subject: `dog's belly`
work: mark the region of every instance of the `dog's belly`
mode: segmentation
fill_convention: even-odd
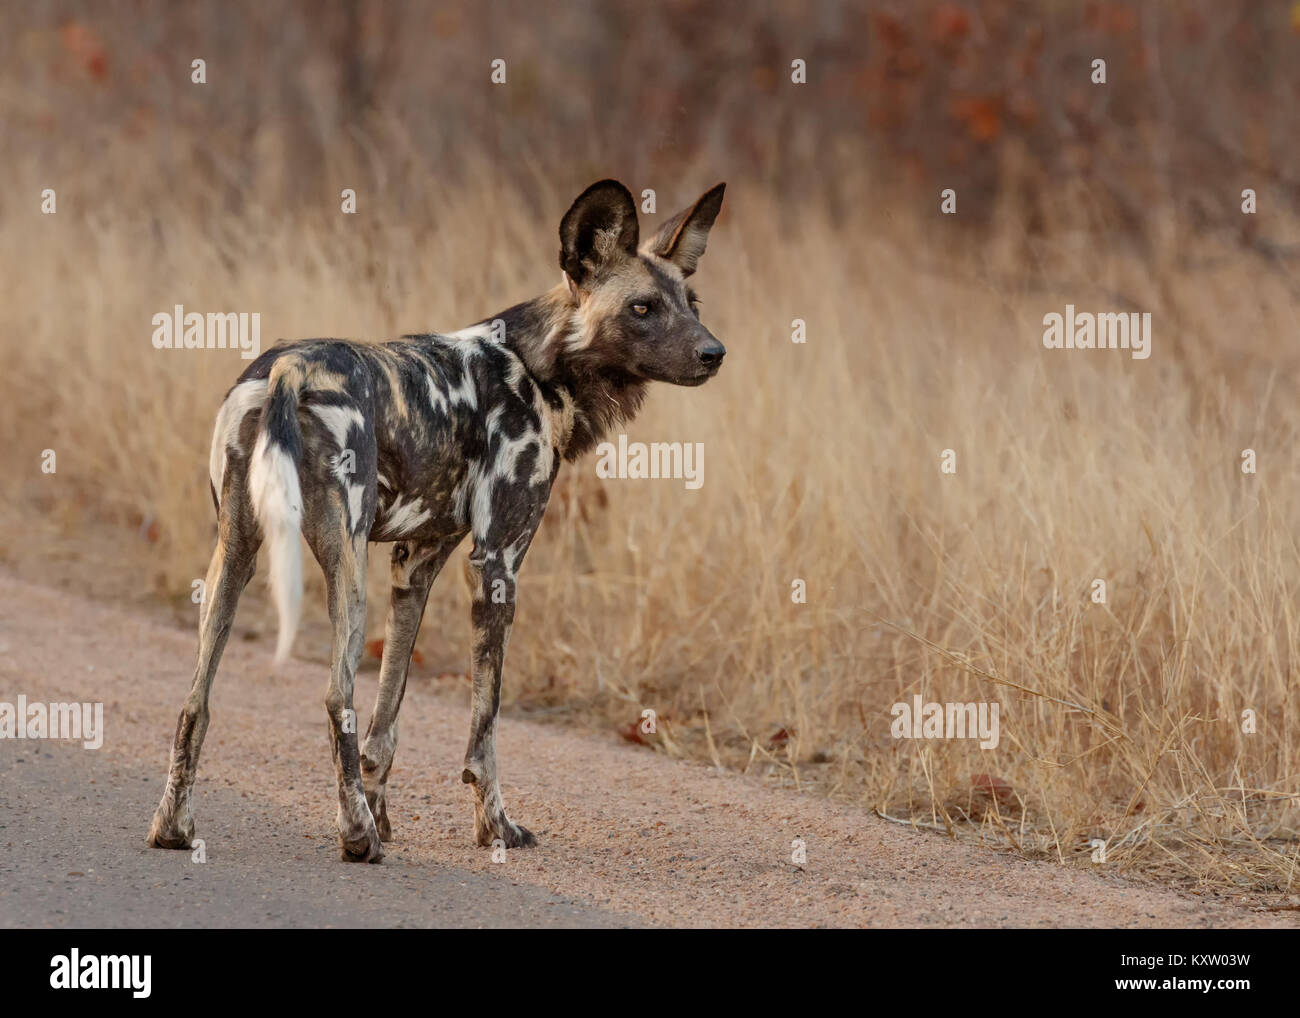
[[[422,540],[440,540],[463,534],[468,530],[463,506],[457,505],[461,500],[456,489],[435,488],[431,491],[392,491],[385,486],[383,475],[377,481],[377,505],[376,518],[370,533],[371,541]]]
[[[440,541],[468,531],[474,460],[467,456],[460,437],[450,421],[420,422],[413,427],[408,417],[405,429],[397,441],[389,441],[384,429],[377,432],[376,513],[370,536],[373,541],[422,540]],[[418,442],[412,443],[412,434],[420,436]]]

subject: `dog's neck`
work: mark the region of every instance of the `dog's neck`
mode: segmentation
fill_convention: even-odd
[[[587,321],[565,282],[541,296],[518,304],[471,327],[480,334],[500,341],[502,324],[504,328],[504,345],[517,355],[542,389],[568,398],[573,405],[573,425],[560,452],[565,459],[572,461],[594,447],[611,428],[632,418],[643,400],[646,382],[626,371],[603,363]]]

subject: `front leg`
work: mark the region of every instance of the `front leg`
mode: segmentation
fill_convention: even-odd
[[[480,846],[489,846],[499,837],[508,849],[536,845],[536,838],[526,829],[512,822],[505,813],[498,782],[495,740],[505,651],[514,617],[517,574],[544,512],[558,465],[558,457],[549,456],[534,464],[534,471],[521,477],[510,476],[516,471],[490,471],[484,482],[493,486],[487,498],[472,497],[471,528],[475,547],[466,561],[466,576],[471,595],[473,700],[470,738],[461,779],[474,790],[476,840]]]
[[[506,815],[498,782],[495,740],[505,650],[514,616],[515,574],[501,551],[476,548],[466,562],[466,574],[471,592],[473,702],[470,738],[461,779],[473,787],[475,798],[475,822],[476,842],[481,846],[491,846],[495,839],[501,839],[507,848],[528,847],[536,844],[536,837],[525,828],[512,822]]]

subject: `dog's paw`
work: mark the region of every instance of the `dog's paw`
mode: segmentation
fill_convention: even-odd
[[[164,818],[159,814],[155,814],[146,840],[150,847],[175,850],[183,850],[192,848],[194,833],[193,819],[186,818],[182,821]]]
[[[342,861],[351,862],[380,863],[384,857],[379,833],[376,826],[372,824],[355,835],[340,834],[340,856]]]
[[[488,823],[476,824],[476,841],[480,847],[492,847],[499,838],[507,849],[536,847],[538,843],[536,836],[527,828],[511,821],[503,814]]]

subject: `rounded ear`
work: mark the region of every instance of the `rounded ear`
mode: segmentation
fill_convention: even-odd
[[[706,192],[690,207],[668,220],[644,247],[648,252],[671,261],[679,267],[685,276],[690,276],[696,269],[700,258],[705,251],[708,234],[720,211],[726,184],[721,182]]]
[[[574,202],[563,218],[560,227],[560,265],[576,285],[581,284],[605,265],[624,256],[635,256],[639,235],[636,207],[630,192],[618,181],[607,179],[591,185]]]

